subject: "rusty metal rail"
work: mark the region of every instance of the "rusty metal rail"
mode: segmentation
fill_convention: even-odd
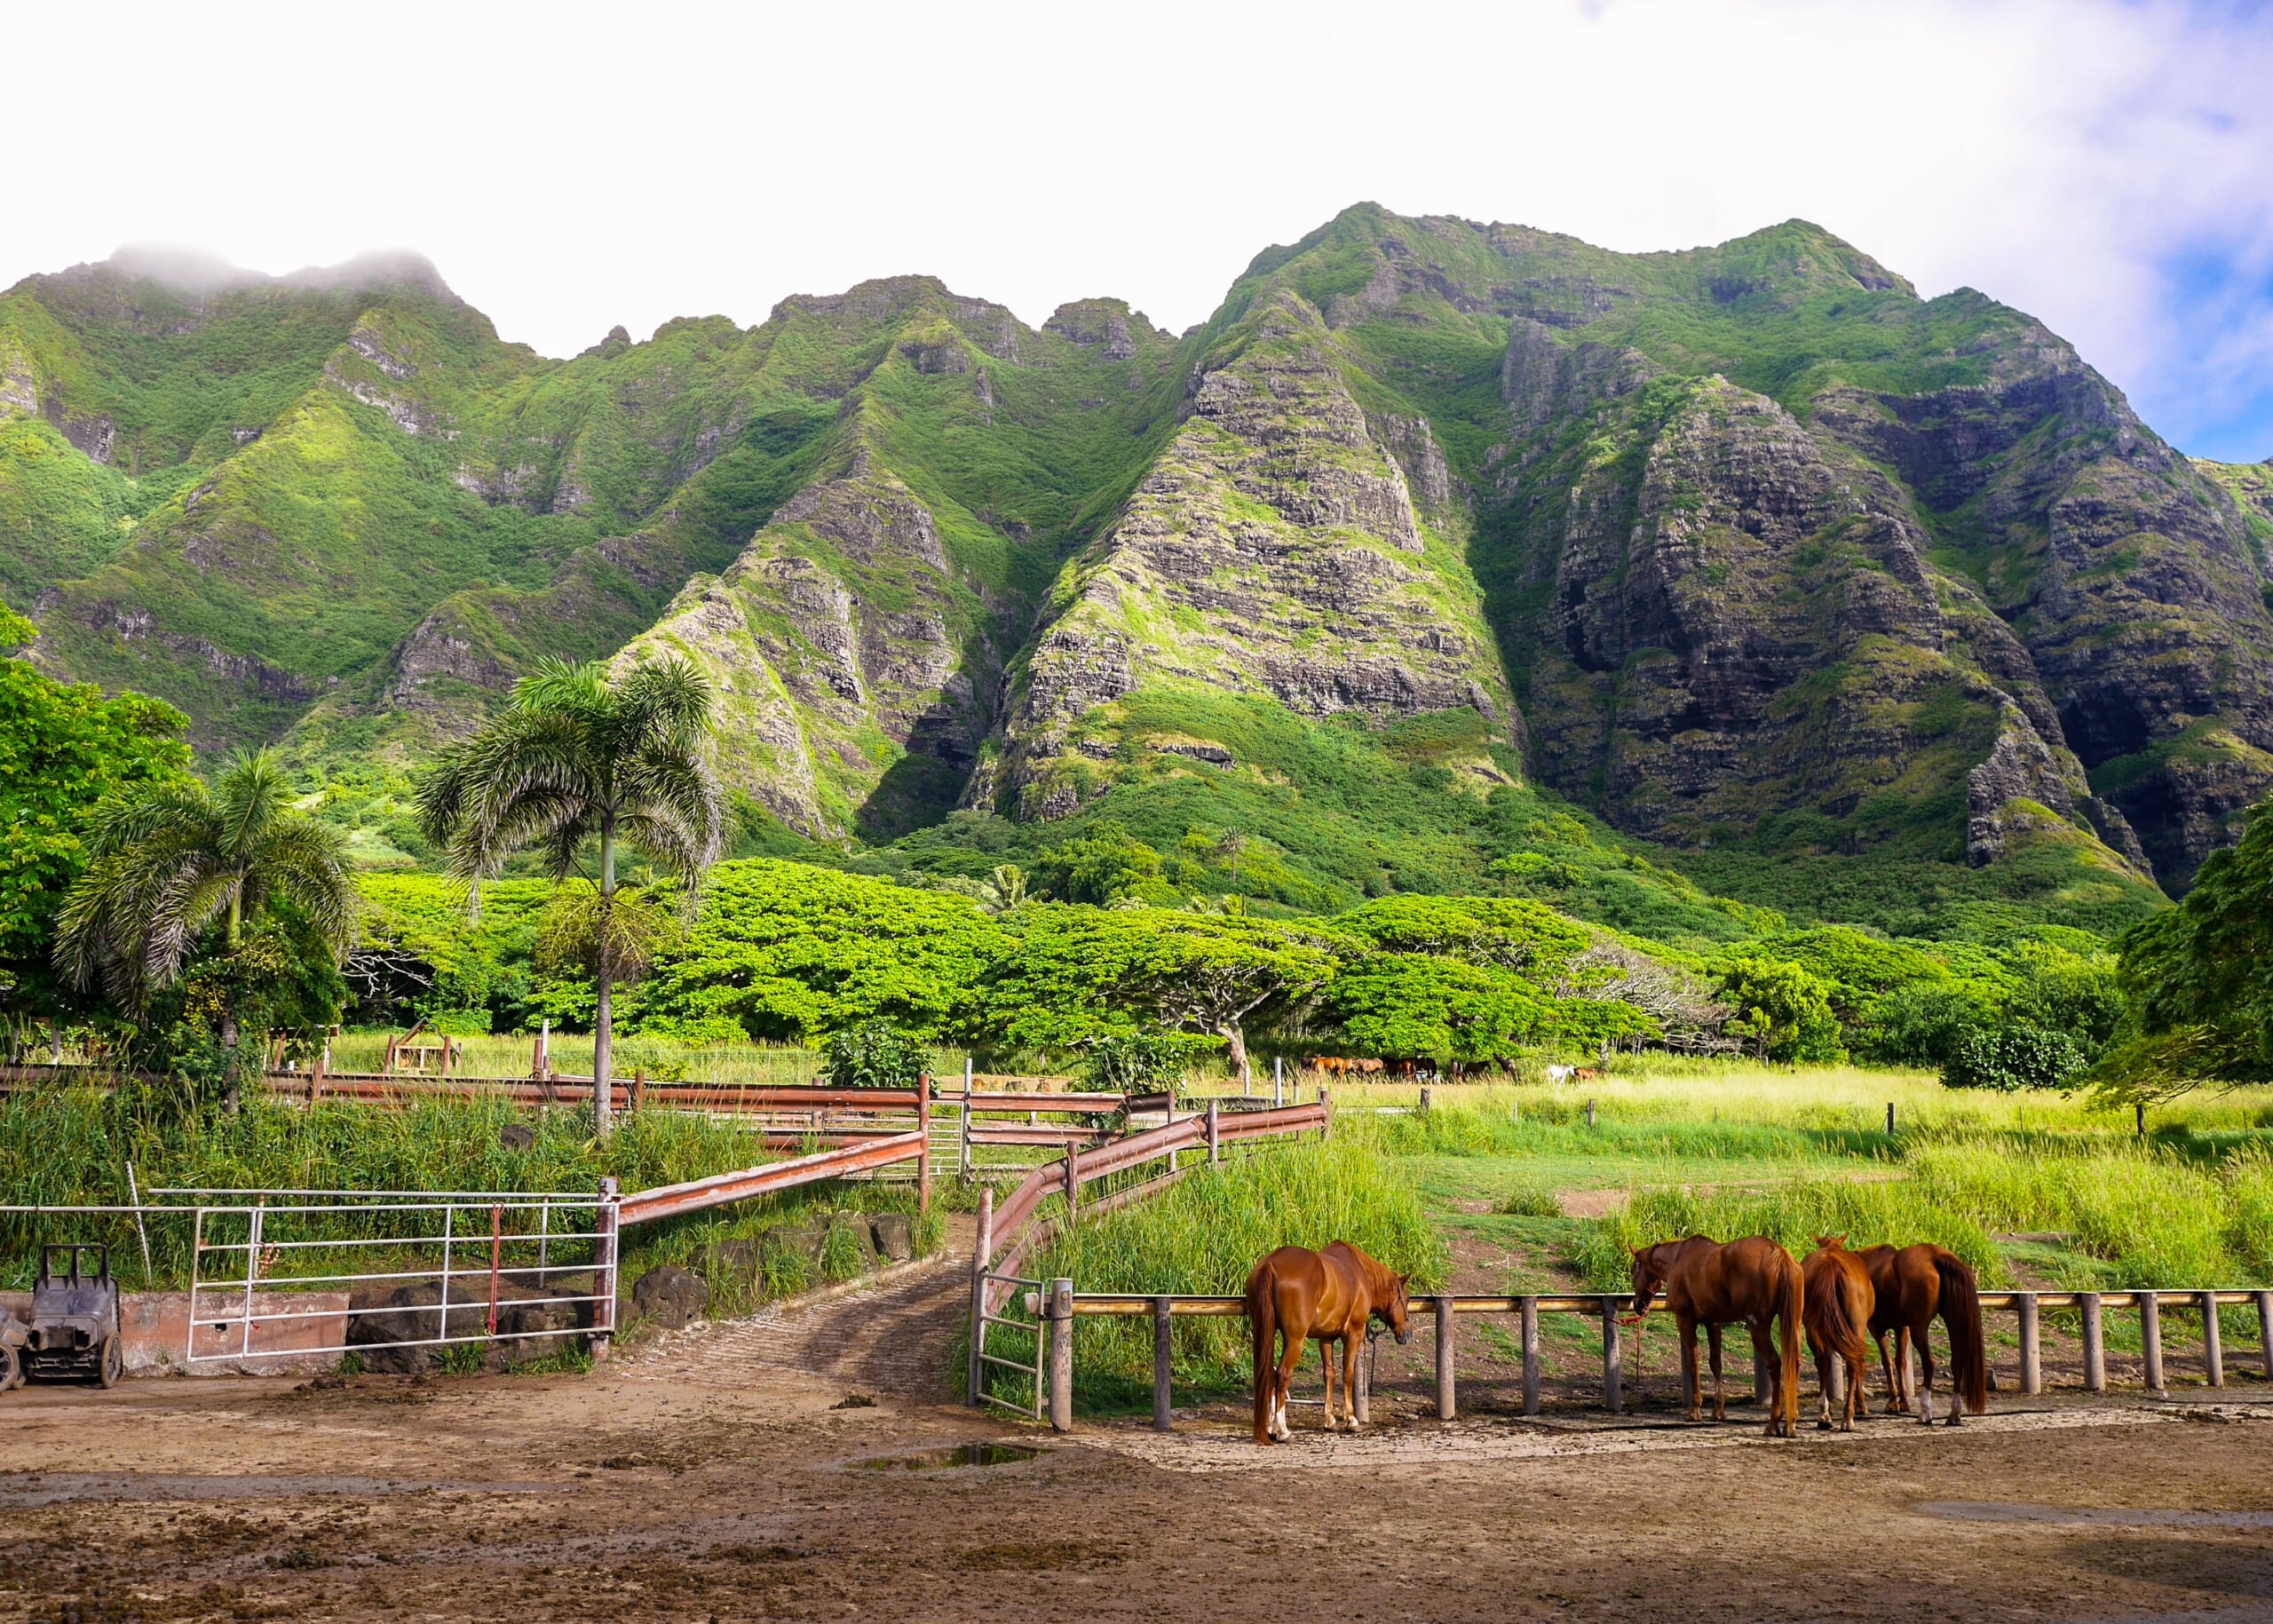
[[[900,1161],[929,1160],[928,1133],[917,1130],[751,1168],[638,1192],[619,1199],[620,1223],[624,1226],[655,1222],[823,1180],[875,1169]]]
[[[2225,1385],[2224,1352],[2218,1311],[2221,1308],[2255,1306],[2265,1377],[2273,1381],[2273,1288],[2224,1288],[2090,1291],[1985,1291],[1979,1294],[1984,1312],[2012,1312],[2018,1321],[2021,1394],[2032,1397],[2042,1392],[2040,1313],[2050,1309],[2079,1311],[2085,1391],[2106,1391],[2103,1313],[2108,1308],[2128,1308],[2139,1313],[2146,1388],[2158,1397],[2166,1392],[2160,1310],[2167,1306],[2200,1316],[2205,1382],[2213,1388]],[[1601,1330],[1604,1407],[1615,1414],[1623,1411],[1623,1343],[1620,1316],[1634,1303],[1631,1293],[1521,1295],[1415,1294],[1407,1300],[1415,1318],[1434,1321],[1437,1414],[1447,1422],[1457,1417],[1453,1325],[1460,1314],[1517,1315],[1521,1320],[1523,1413],[1535,1415],[1540,1409],[1539,1315],[1567,1312],[1596,1320]],[[1153,1319],[1155,1426],[1168,1430],[1171,1340],[1166,1327],[1176,1317],[1244,1318],[1244,1298],[1223,1295],[1075,1293],[1070,1280],[1054,1280],[1038,1300],[1050,1306],[1050,1425],[1061,1431],[1071,1428],[1071,1320],[1078,1316]],[[1370,1369],[1362,1359],[1354,1406],[1360,1420],[1366,1420]],[[1755,1359],[1754,1397],[1763,1398],[1768,1385],[1764,1367]]]

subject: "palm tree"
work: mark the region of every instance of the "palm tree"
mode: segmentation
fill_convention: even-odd
[[[99,981],[115,1002],[132,1016],[146,1012],[151,997],[178,978],[191,947],[208,928],[224,920],[224,947],[233,955],[242,943],[248,921],[281,899],[296,907],[336,954],[352,938],[356,907],[339,832],[293,811],[289,776],[273,750],[236,754],[210,789],[195,781],[148,788],[103,804],[93,817],[85,841],[89,860],[61,910],[56,954],[59,968],[82,990]],[[237,1104],[238,1010],[233,1002],[222,1011],[221,1038],[226,1055],[225,1105],[233,1111]]]
[[[613,947],[619,842],[633,844],[691,890],[717,855],[723,827],[723,795],[703,754],[714,694],[708,677],[682,659],[641,662],[613,678],[603,663],[547,662],[516,685],[510,707],[471,736],[445,751],[417,792],[419,823],[427,838],[447,849],[452,871],[479,884],[516,851],[535,845],[546,855],[557,881],[569,877],[587,844],[597,844],[599,907],[596,925],[594,1103],[596,1131],[604,1137],[610,1128],[613,983],[618,965]]]

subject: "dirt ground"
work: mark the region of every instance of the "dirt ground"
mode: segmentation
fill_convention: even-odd
[[[691,1329],[578,1376],[141,1381],[115,1390],[26,1389],[0,1400],[0,1612],[31,1620],[681,1620],[1147,1617],[1198,1605],[1215,1616],[1557,1617],[2230,1619],[2273,1617],[2273,1406],[2213,1396],[1993,1398],[1991,1416],[1956,1431],[1874,1419],[1857,1433],[1764,1441],[1746,1409],[1725,1426],[1683,1426],[1646,1382],[1643,1414],[1617,1420],[1570,1408],[1533,1422],[1493,1408],[1447,1426],[1430,1418],[1423,1388],[1385,1382],[1366,1437],[1328,1438],[1301,1411],[1294,1445],[1257,1449],[1227,1406],[1184,1416],[1167,1437],[1141,1423],[1089,1424],[1057,1439],[914,1393],[855,1394],[813,1327],[777,1320]],[[1032,1460],[974,1468],[877,1470],[863,1463],[986,1438],[1041,1446]],[[915,1303],[952,1289],[952,1272],[920,1271],[876,1288]],[[894,1378],[923,1360],[854,1369]]]

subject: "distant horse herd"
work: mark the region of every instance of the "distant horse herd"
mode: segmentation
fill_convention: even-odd
[[[1707,1330],[1715,1421],[1727,1419],[1722,1360],[1722,1327],[1743,1324],[1769,1375],[1768,1437],[1797,1435],[1799,1341],[1803,1329],[1821,1386],[1818,1428],[1851,1430],[1855,1416],[1868,1414],[1864,1391],[1869,1336],[1876,1341],[1887,1385],[1887,1414],[1911,1413],[1910,1346],[1918,1346],[1924,1376],[1917,1398],[1922,1424],[1931,1425],[1936,1368],[1928,1331],[1937,1316],[1947,1328],[1952,1358],[1949,1427],[1985,1411],[1988,1375],[1977,1282],[1961,1258],[1929,1244],[1847,1250],[1844,1236],[1821,1236],[1803,1264],[1766,1236],[1722,1243],[1696,1234],[1633,1250],[1631,1325],[1641,1323],[1661,1289],[1681,1335],[1686,1418],[1702,1419],[1696,1331]],[[1327,1430],[1358,1430],[1354,1397],[1358,1345],[1377,1319],[1403,1344],[1410,1335],[1406,1279],[1347,1242],[1336,1241],[1321,1251],[1286,1246],[1268,1254],[1249,1274],[1244,1298],[1254,1345],[1254,1437],[1259,1445],[1287,1440],[1287,1390],[1306,1342],[1318,1342],[1325,1368]],[[1841,1415],[1831,1417],[1834,1360],[1844,1378]]]

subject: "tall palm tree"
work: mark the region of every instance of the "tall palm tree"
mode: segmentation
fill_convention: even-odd
[[[178,978],[191,947],[208,928],[225,920],[224,947],[233,954],[241,945],[247,922],[281,899],[297,907],[334,952],[343,951],[353,934],[356,907],[339,832],[296,812],[289,774],[273,750],[235,755],[210,788],[196,781],[152,787],[104,804],[92,819],[85,841],[89,860],[61,911],[56,954],[59,968],[83,990],[99,981],[114,1002],[132,1016],[145,1012],[152,996]],[[238,1012],[233,1004],[222,1011],[226,1106],[237,1104]]]
[[[691,889],[717,856],[723,830],[723,796],[701,749],[711,723],[713,689],[705,675],[681,659],[642,662],[612,678],[604,663],[548,662],[517,684],[510,707],[471,736],[445,751],[417,792],[419,823],[427,838],[447,849],[451,870],[477,883],[518,850],[535,846],[545,854],[558,881],[574,873],[587,844],[597,844],[599,902],[597,937],[594,1105],[596,1129],[604,1137],[610,1129],[613,983],[617,967],[611,914],[616,903],[618,844],[630,843]]]

